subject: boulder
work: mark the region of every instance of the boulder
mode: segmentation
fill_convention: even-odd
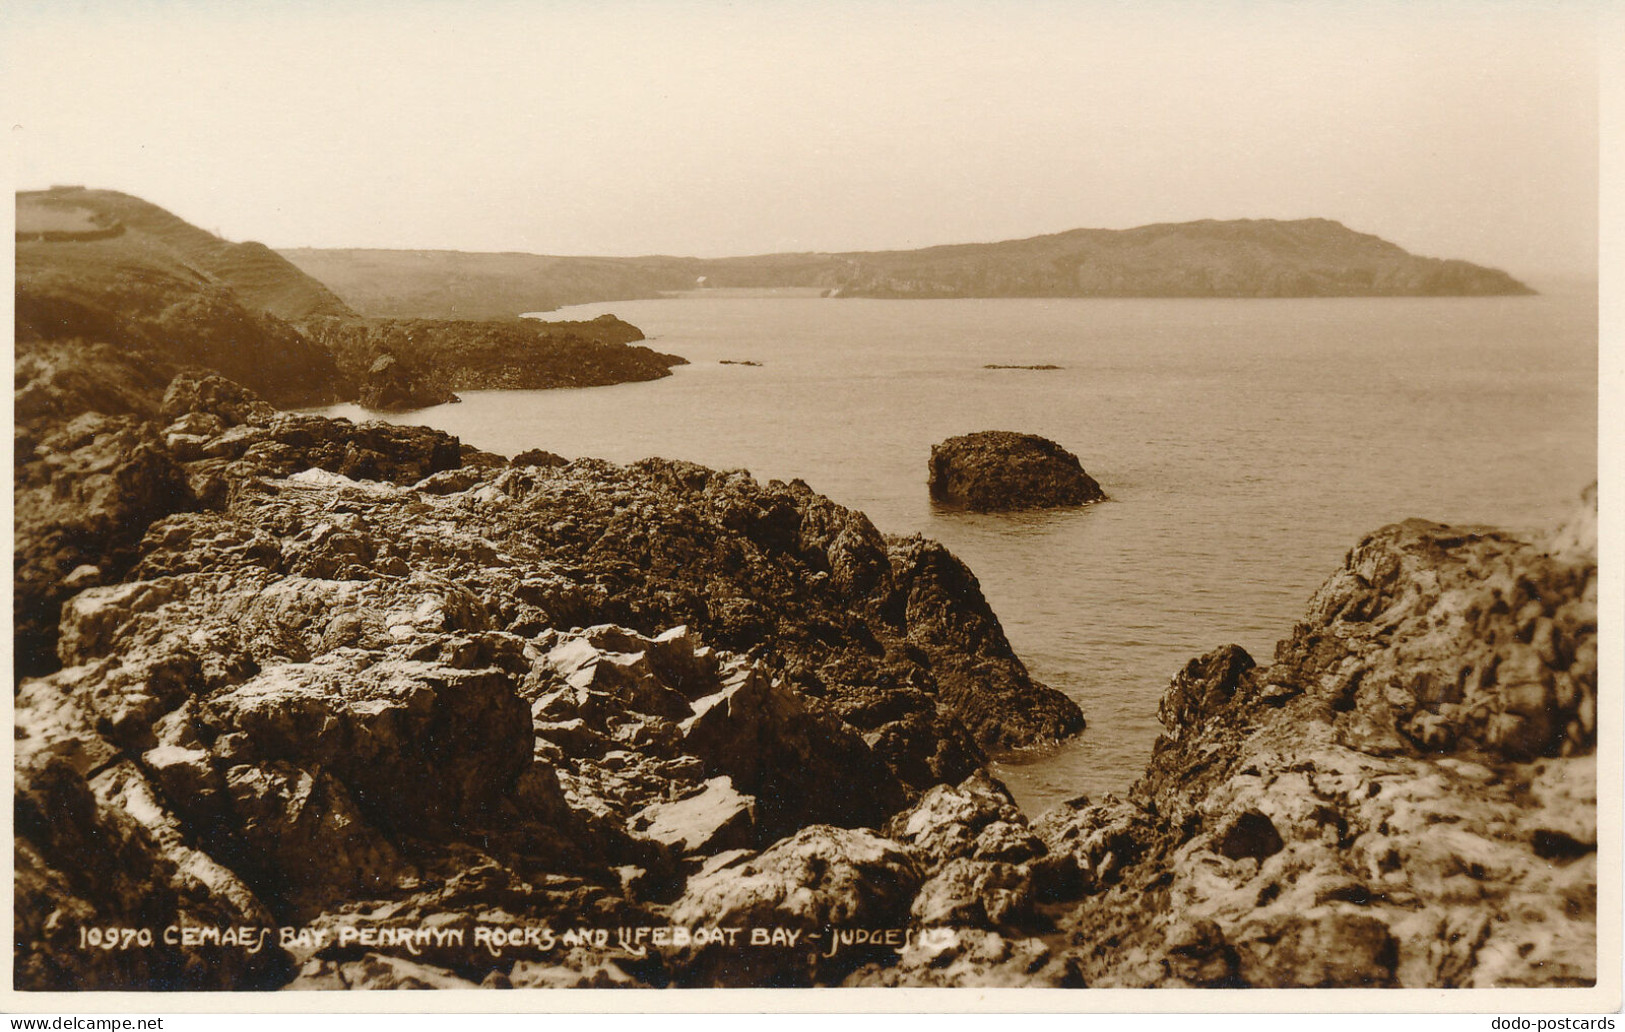
[[[1003,431],[985,431],[947,439],[932,448],[929,470],[929,489],[933,500],[978,511],[994,511],[1071,506],[1102,500],[1105,496],[1098,483],[1084,471],[1078,458],[1051,440],[1034,435]]]
[[[847,827],[874,826],[903,805],[906,798],[904,788],[858,735],[836,721],[812,712],[790,692],[774,684],[758,665],[735,668],[716,693],[699,699],[693,704],[694,715],[682,723],[682,748],[703,760],[707,770],[730,774],[734,785],[757,798],[757,817],[765,836],[778,836],[811,822],[836,823]]]
[[[225,781],[242,840],[248,846],[262,896],[294,900],[291,912],[312,917],[323,905],[361,895],[378,895],[391,889],[407,871],[393,845],[365,820],[343,785],[325,773],[304,770],[279,760],[260,765],[237,765],[226,772]]]
[[[651,804],[634,816],[631,826],[634,831],[671,847],[683,854],[710,854],[751,845],[755,840],[755,799],[734,789],[730,778],[725,776],[708,780],[699,792],[675,801]]]
[[[548,450],[537,448],[533,448],[521,452],[513,456],[509,461],[510,465],[517,467],[532,466],[547,468],[554,468],[569,465],[569,460]]]
[[[929,872],[957,858],[980,856],[991,859],[1024,860],[1044,854],[1045,846],[1025,830],[1026,822],[1005,786],[983,770],[955,786],[937,785],[926,791],[915,805],[891,818],[884,829],[891,838],[908,845]]]
[[[174,377],[165,390],[160,411],[167,420],[176,421],[190,418],[185,425],[189,427],[201,426],[200,417],[210,417],[224,428],[245,425],[264,426],[270,422],[276,410],[251,390],[223,376],[197,371],[185,371]],[[189,429],[182,432],[197,432]]]
[[[307,769],[319,767],[342,777],[362,811],[390,826],[419,828],[468,816],[496,805],[531,762],[533,738],[530,713],[507,675],[495,669],[462,671],[432,663],[395,660],[362,667],[353,655],[336,654],[316,663],[280,665],[203,700],[199,716],[218,758],[235,765],[287,761]]]
[[[1023,868],[1012,864],[961,857],[948,862],[922,886],[911,907],[911,921],[918,926],[982,927],[996,929],[1032,924],[1037,899],[1029,873]]]
[[[749,950],[712,946],[693,948],[673,961],[685,984],[790,986],[829,981],[872,956],[872,951],[851,948],[824,959],[834,929],[899,927],[906,920],[909,906],[921,883],[918,867],[902,845],[869,832],[814,824],[759,854],[708,867],[689,879],[684,893],[671,908],[671,922],[686,926],[783,928],[801,932],[797,946]]]
[[[360,381],[357,402],[361,407],[376,411],[408,411],[461,401],[457,395],[429,381],[420,371],[411,368],[391,354],[383,354],[374,360]]]

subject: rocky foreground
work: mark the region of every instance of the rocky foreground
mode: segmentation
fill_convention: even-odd
[[[806,488],[656,459],[626,467],[531,452],[508,461],[431,430],[282,414],[219,376],[181,374],[149,408],[107,385],[79,396],[129,402],[121,412],[72,411],[59,378],[34,386],[17,453],[18,653],[32,659],[16,689],[16,986],[26,989],[833,985],[1448,986],[1589,984],[1596,970],[1596,626],[1594,524],[1539,542],[1412,521],[1360,542],[1267,668],[1232,646],[1191,662],[1162,699],[1165,734],[1129,798],[1075,803],[1031,820],[982,768],[990,752],[1053,741],[1083,727],[1078,707],[1026,675],[968,570],[935,542],[893,538]]]

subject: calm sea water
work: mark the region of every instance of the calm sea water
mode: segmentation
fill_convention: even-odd
[[[691,359],[668,380],[573,391],[465,392],[464,402],[392,418],[440,427],[477,446],[508,455],[530,447],[625,462],[656,454],[777,479],[801,478],[838,502],[865,511],[884,532],[923,533],[944,542],[973,568],[1016,650],[1037,677],[1076,698],[1090,726],[1061,750],[1000,764],[999,771],[1030,813],[1076,795],[1121,792],[1142,771],[1157,733],[1156,702],[1169,679],[1190,657],[1233,641],[1266,663],[1316,588],[1364,533],[1409,516],[1534,530],[1562,520],[1596,472],[1596,294],[1557,289],[1535,297],[1472,299],[1145,300],[1001,300],[892,301],[710,297],[583,306],[551,317],[584,319],[610,310],[642,328],[653,346]],[[985,516],[934,509],[926,493],[926,463],[933,442],[978,429],[1011,429],[1048,436],[1077,453],[1111,500],[1075,511]],[[986,363],[1062,365],[1058,371],[986,370]],[[332,414],[363,416],[347,405]]]

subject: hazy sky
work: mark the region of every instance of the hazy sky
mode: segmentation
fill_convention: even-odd
[[[1467,3],[969,2],[495,2],[86,2],[9,0],[0,14],[9,80],[3,102],[18,186],[79,183],[134,192],[230,239],[297,245],[517,250],[563,254],[726,254],[894,248],[1212,217],[1331,217],[1426,255],[1468,258],[1528,277],[1593,271],[1597,225],[1597,59],[1593,4],[1477,0]]]

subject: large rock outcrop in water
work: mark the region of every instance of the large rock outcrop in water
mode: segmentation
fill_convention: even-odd
[[[1076,456],[1048,438],[1006,431],[985,431],[947,439],[931,448],[928,488],[934,500],[979,511],[994,511],[1072,506],[1100,500],[1106,497],[1097,482],[1085,472]]]

